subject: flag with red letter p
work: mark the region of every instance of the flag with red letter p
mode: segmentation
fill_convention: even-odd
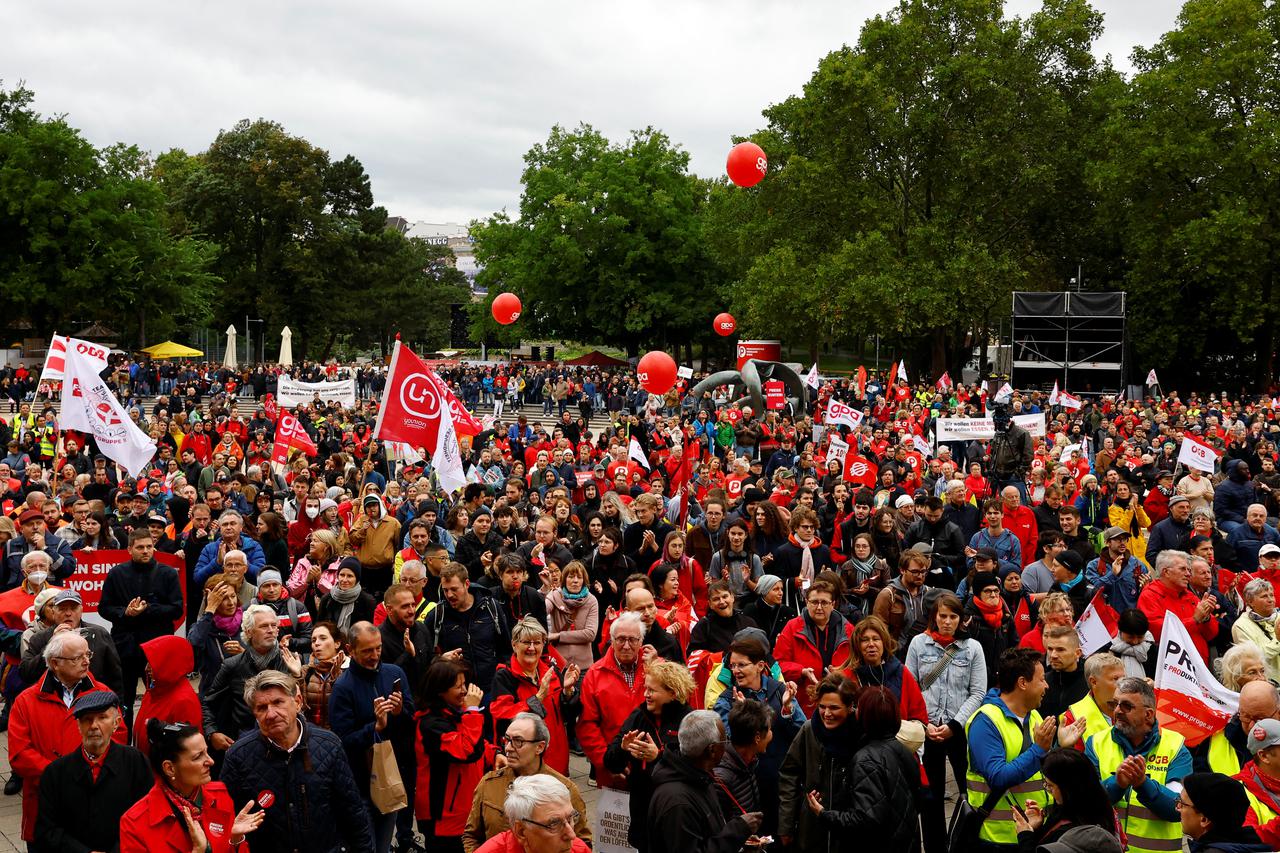
[[[454,422],[449,406],[446,385],[412,351],[397,340],[394,350],[374,432],[375,437],[385,441],[402,442],[413,447],[424,447],[431,455],[431,463],[444,490],[449,493],[463,488],[466,484]]]
[[[287,463],[289,450],[296,448],[308,456],[315,456],[318,452],[318,448],[296,417],[286,411],[281,416],[278,422],[273,443],[272,461],[283,465]]]
[[[1219,453],[1210,446],[1196,439],[1189,433],[1184,436],[1178,457],[1178,462],[1211,474],[1214,472]]]
[[[843,424],[855,430],[859,428],[864,416],[862,412],[854,409],[846,404],[834,399],[829,402],[825,414],[824,423],[828,425],[836,425]]]
[[[1195,746],[1222,728],[1239,708],[1239,694],[1225,688],[1215,677],[1201,656],[1181,619],[1173,612],[1166,612],[1158,653],[1155,683],[1157,702],[1157,718],[1161,726],[1183,735],[1189,748]]]
[[[92,434],[99,449],[104,455],[121,465],[134,477],[146,469],[156,452],[156,446],[131,418],[99,375],[98,361],[93,355],[81,351],[77,341],[71,340],[66,350],[60,421],[62,427]]]

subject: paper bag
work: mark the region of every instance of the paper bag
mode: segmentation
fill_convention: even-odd
[[[390,814],[408,806],[407,796],[391,741],[382,741],[374,744],[372,749],[371,766],[370,797],[373,804],[384,814]]]

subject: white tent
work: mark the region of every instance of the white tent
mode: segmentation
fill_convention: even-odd
[[[237,361],[236,344],[237,332],[234,325],[230,325],[226,331],[227,337],[227,346],[224,361],[225,366],[233,369],[237,367]]]
[[[291,366],[293,362],[291,343],[292,333],[288,326],[282,328],[281,337],[281,344],[278,362],[281,366]]]

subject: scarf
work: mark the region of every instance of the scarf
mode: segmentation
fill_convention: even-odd
[[[216,613],[213,616],[213,622],[218,630],[233,637],[237,636],[241,630],[243,619],[243,609],[238,605],[233,615],[229,616],[223,616]]]
[[[280,658],[280,648],[278,644],[274,644],[266,653],[259,653],[250,645],[246,646],[245,652],[250,658],[259,672],[274,668],[273,664]]]
[[[989,605],[976,596],[972,601],[988,626],[994,630],[999,631],[1003,622],[1004,608],[1004,604],[1002,599],[1000,603]],[[1083,578],[1083,573],[1079,576]]]
[[[902,663],[895,656],[887,656],[881,664],[874,667],[864,663],[857,666],[855,672],[859,682],[863,686],[883,686],[888,688],[900,702],[902,693],[903,667]]]
[[[1145,666],[1150,650],[1154,644],[1153,636],[1148,632],[1141,643],[1133,645],[1126,643],[1122,638],[1118,637],[1111,643],[1110,651],[1122,660],[1127,676],[1146,678]]]
[[[329,594],[332,600],[342,605],[335,623],[346,633],[350,629],[354,603],[360,598],[362,591],[361,583],[357,583],[349,589],[344,590],[336,586],[331,589]]]
[[[1081,582],[1085,578],[1085,574],[1082,570],[1073,580],[1066,582],[1059,582],[1058,585],[1062,592],[1068,592]]]
[[[808,543],[804,543],[797,539],[793,534],[787,538],[795,546],[801,549],[801,565],[799,577],[802,582],[801,587],[805,589],[814,578],[814,564],[812,554],[812,549],[821,545],[821,540],[815,536]]]
[[[864,561],[854,556],[849,558],[847,565],[852,564],[853,569],[856,579],[855,587],[865,582],[878,572],[878,558],[873,554],[869,554],[868,558]]]
[[[1277,616],[1280,615],[1280,611],[1273,612],[1270,616],[1264,617],[1249,609],[1247,612],[1251,621],[1271,639],[1275,639],[1276,633],[1276,626]]]
[[[580,591],[576,593],[570,592],[567,588],[562,586],[559,591],[562,601],[571,609],[575,609],[581,606],[585,601],[590,592],[585,584]]]
[[[848,759],[854,754],[855,746],[861,739],[861,731],[854,715],[850,715],[841,725],[834,729],[828,729],[821,719],[814,719],[811,723],[811,730],[824,751],[838,759]]]
[[[955,642],[957,638],[953,635],[949,636],[944,636],[931,629],[925,633],[939,645],[945,648]]]
[[[838,613],[833,613],[825,628],[819,629],[808,612],[806,611],[803,618],[806,626],[811,632],[821,659],[824,670],[831,665],[840,639],[844,633],[842,624]]]

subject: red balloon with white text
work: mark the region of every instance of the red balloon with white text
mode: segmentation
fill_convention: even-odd
[[[513,324],[521,316],[522,306],[520,299],[514,293],[500,293],[493,301],[491,308],[492,314],[496,322],[503,325]]]
[[[726,170],[732,182],[737,186],[746,188],[753,186],[765,177],[767,170],[767,158],[762,148],[753,142],[745,141],[734,146],[727,157]]]
[[[728,336],[733,334],[736,330],[736,321],[734,317],[727,312],[722,312],[716,316],[713,322],[714,329],[716,333],[722,336]]]
[[[651,394],[664,394],[674,386],[677,376],[677,365],[670,355],[661,351],[653,351],[648,353],[640,359],[637,365],[637,377],[642,387]]]

